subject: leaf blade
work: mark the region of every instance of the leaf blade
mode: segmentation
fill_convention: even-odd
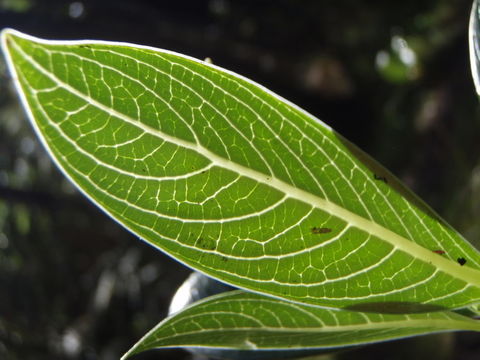
[[[10,31],[2,32],[2,43],[9,60],[10,68],[18,77],[17,85],[37,132],[66,174],[95,202],[115,219],[146,240],[189,266],[236,286],[299,302],[332,307],[347,307],[365,303],[416,302],[454,309],[476,302],[480,297],[480,255],[428,207],[407,190],[387,171],[327,126],[271,92],[235,74],[178,54],[144,47],[100,42],[49,42]],[[459,257],[468,258],[467,265],[462,267],[454,261]],[[444,255],[434,254],[435,250],[445,251]]]
[[[439,312],[407,315],[393,314],[388,315],[331,310],[295,304],[241,291],[233,291],[210,297],[198,302],[164,320],[147,334],[124,355],[123,359],[146,350],[170,347],[202,347],[214,349],[235,350],[330,350],[382,341],[445,331],[454,331],[467,330],[480,331],[480,324],[475,320],[450,312]]]

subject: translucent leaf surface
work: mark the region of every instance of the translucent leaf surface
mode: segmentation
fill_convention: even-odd
[[[40,40],[11,30],[2,32],[2,45],[18,90],[38,134],[61,169],[89,197],[116,220],[148,242],[195,269],[235,286],[298,302],[323,306],[391,312],[412,312],[461,307],[479,302],[480,297],[479,253],[413,194],[407,190],[387,171],[326,125],[287,101],[245,78],[207,63],[168,51],[126,44],[89,41],[65,42]]]
[[[126,354],[124,358],[149,349],[173,347],[203,347],[215,349],[248,350],[320,350],[357,345],[441,331],[467,330],[480,331],[480,322],[451,312],[440,312],[404,315],[362,313],[343,310],[339,311],[296,304],[241,291],[235,291],[218,295],[196,303],[163,321],[143,338]],[[224,357],[230,354],[224,351]]]

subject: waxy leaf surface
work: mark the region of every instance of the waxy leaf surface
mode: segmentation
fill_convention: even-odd
[[[93,201],[119,222],[146,241],[193,268],[235,286],[297,302],[329,307],[371,310],[372,306],[383,311],[424,311],[463,307],[480,300],[480,258],[477,251],[387,171],[326,125],[287,101],[245,78],[207,63],[167,51],[127,44],[90,41],[65,42],[45,41],[10,30],[2,32],[2,45],[18,90],[38,134],[61,169]],[[462,267],[456,259],[466,259]]]
[[[233,291],[208,298],[198,302],[166,319],[154,328],[127,353],[124,358],[146,350],[171,347],[193,347],[232,350],[294,350],[298,351],[321,350],[351,346],[441,331],[469,330],[480,331],[480,322],[451,312],[440,312],[416,314],[380,314],[333,310],[297,304],[241,291]],[[229,351],[223,352],[223,356],[229,358]],[[273,358],[277,358],[273,352],[268,354]],[[245,359],[250,357],[243,353]]]

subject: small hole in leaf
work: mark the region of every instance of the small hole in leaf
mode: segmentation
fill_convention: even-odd
[[[374,173],[373,176],[375,180],[382,181],[387,184],[388,182],[385,176],[381,176],[377,174]]]

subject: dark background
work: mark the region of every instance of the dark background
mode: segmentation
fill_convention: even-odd
[[[480,238],[480,116],[469,68],[467,34],[470,0],[414,0],[392,1],[342,0],[333,1],[257,0],[162,1],[90,0],[80,2],[28,0],[0,0],[0,28],[11,27],[39,37],[58,39],[98,39],[131,42],[173,50],[200,58],[211,57],[214,63],[257,81],[316,115],[387,166],[479,248]],[[35,138],[14,93],[2,59],[0,63],[0,359],[116,359],[156,323],[165,317],[170,297],[190,271],[154,250],[125,231],[76,192],[52,164]],[[336,356],[337,359],[478,359],[480,355],[480,334],[462,333],[425,337],[376,345]],[[179,350],[167,350],[143,355],[138,359],[190,359],[190,355]]]

